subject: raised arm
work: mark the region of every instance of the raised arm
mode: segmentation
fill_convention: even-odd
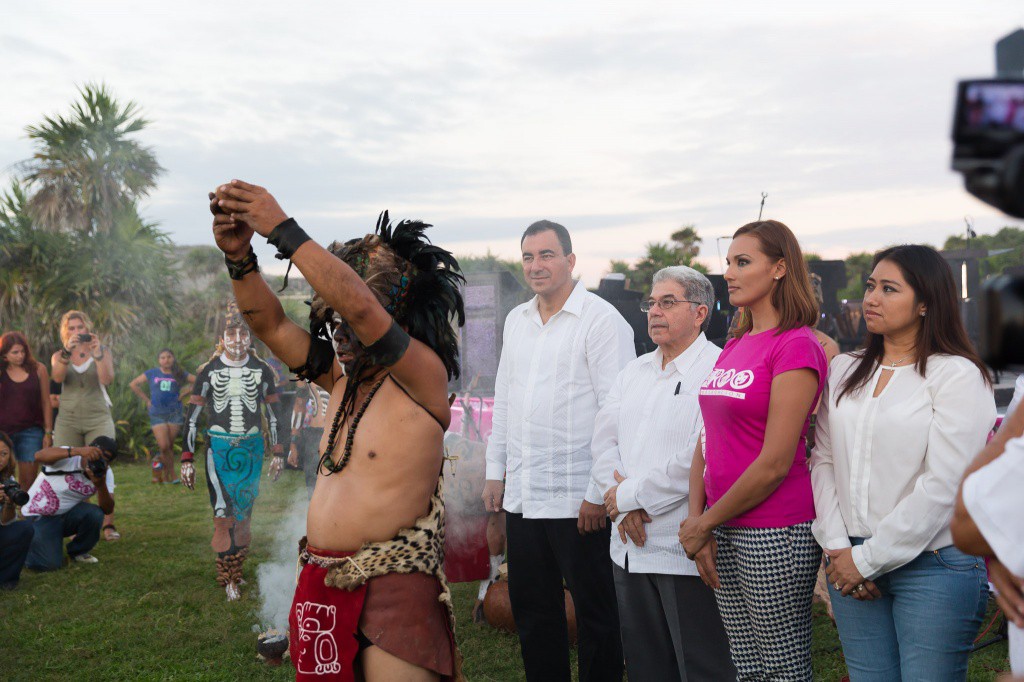
[[[394,321],[356,272],[306,235],[284,212],[273,197],[264,188],[235,180],[218,188],[219,207],[231,214],[215,216],[215,234],[252,236],[252,231],[268,238],[278,227],[277,244],[326,303],[346,321],[364,347],[370,347],[391,331]],[[432,349],[415,339],[410,339],[406,350],[393,362],[383,362],[390,367],[392,375],[416,401],[433,414],[444,424],[449,423],[450,413],[447,398],[447,372],[440,358]],[[263,282],[262,287],[266,293],[252,298],[257,314],[268,314],[274,330],[282,328],[280,305]],[[303,356],[299,363],[304,362],[309,343],[308,334],[301,345]],[[239,307],[244,313],[253,308],[239,298]],[[277,307],[273,313],[266,312],[272,305]],[[237,221],[244,221],[247,227],[239,227]],[[255,279],[251,273],[244,281]],[[240,284],[236,280],[236,298]],[[234,257],[242,255],[235,248]]]

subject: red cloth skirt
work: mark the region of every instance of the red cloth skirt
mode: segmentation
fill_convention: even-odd
[[[360,648],[358,634],[386,652],[414,665],[432,670],[447,678],[454,674],[455,644],[444,605],[438,601],[442,586],[436,577],[424,573],[392,574],[371,578],[365,585],[351,591],[326,586],[324,582],[328,569],[309,563],[302,568],[289,617],[291,658],[296,670],[296,680],[354,680],[353,667]],[[309,552],[322,557],[350,557],[354,552],[336,552],[307,547]]]

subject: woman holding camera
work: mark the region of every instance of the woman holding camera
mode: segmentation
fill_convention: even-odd
[[[984,613],[988,595],[984,561],[954,548],[949,527],[959,483],[974,454],[983,447],[997,415],[987,369],[973,349],[961,321],[957,294],[950,267],[934,249],[919,245],[901,245],[877,253],[866,287],[863,309],[868,332],[864,349],[834,359],[818,418],[818,436],[811,460],[816,518],[812,530],[827,554],[827,576],[836,623],[852,680],[965,680],[973,641]]]
[[[0,336],[0,431],[5,432],[13,441],[13,456],[17,463],[17,473],[19,484],[26,490],[34,480],[38,469],[34,457],[37,451],[52,444],[53,414],[50,402],[49,375],[44,365],[36,361],[25,336],[19,332],[13,331]]]
[[[32,521],[15,521],[15,501],[8,496],[3,484],[11,482],[15,471],[15,450],[13,440],[5,433],[0,430],[0,590],[12,590],[17,587],[21,570],[27,557],[34,534]]]
[[[100,338],[91,332],[91,322],[85,312],[70,310],[61,317],[60,332],[63,348],[53,354],[51,361],[53,380],[62,384],[60,408],[54,427],[53,443],[57,446],[84,446],[100,436],[115,438],[115,429],[111,414],[111,403],[105,387],[112,383],[114,376],[113,359],[109,348],[102,344]],[[113,516],[108,516],[104,523],[103,531],[105,540],[115,540],[121,538],[113,524]]]
[[[163,348],[158,355],[158,366],[150,369],[139,375],[130,383],[130,388],[143,402],[147,407],[152,430],[160,452],[153,457],[153,483],[167,483],[178,482],[174,478],[174,458],[173,445],[183,423],[183,408],[180,397],[181,393],[190,389],[195,380],[195,376],[187,372],[179,365],[173,352],[168,348]],[[143,390],[143,385],[148,385],[148,393]]]

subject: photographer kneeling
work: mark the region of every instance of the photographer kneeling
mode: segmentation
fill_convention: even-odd
[[[15,467],[14,445],[10,437],[0,430],[0,590],[13,590],[17,587],[21,570],[27,556],[33,535],[32,523],[25,521],[15,521],[15,505],[24,501],[23,497],[28,497],[14,479]]]
[[[57,570],[63,565],[63,538],[74,535],[74,539],[66,546],[69,559],[83,563],[95,563],[99,561],[88,552],[98,543],[104,515],[114,513],[114,477],[109,465],[116,457],[117,443],[107,436],[98,436],[86,447],[56,447],[46,448],[36,453],[36,461],[44,466],[29,491],[30,501],[21,510],[26,518],[35,517],[35,534],[26,564],[28,568],[39,571]],[[93,494],[97,495],[98,505],[86,502]]]

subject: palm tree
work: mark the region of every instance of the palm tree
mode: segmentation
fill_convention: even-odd
[[[156,179],[163,170],[152,151],[131,137],[149,124],[134,101],[119,103],[105,85],[88,84],[79,89],[80,101],[74,102],[69,116],[45,117],[41,126],[27,126],[26,130],[36,149],[33,157],[22,164],[26,184],[35,192],[28,204],[29,213],[40,228],[52,231],[79,231],[89,234],[106,233],[114,228],[115,218],[121,209],[147,196],[156,186]]]

